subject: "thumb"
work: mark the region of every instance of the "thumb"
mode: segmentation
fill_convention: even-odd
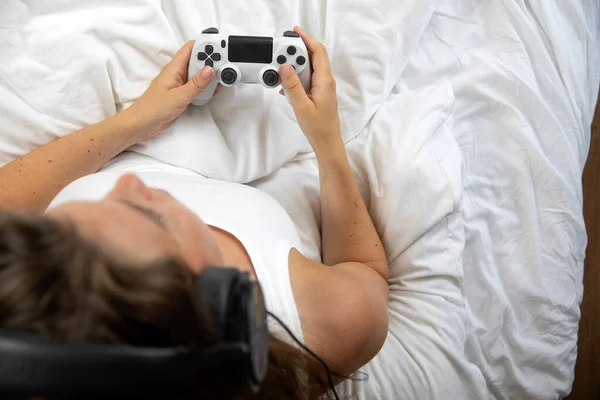
[[[283,86],[289,97],[294,110],[308,106],[311,102],[307,95],[303,86],[294,68],[288,64],[283,64],[280,69],[280,74]]]
[[[207,87],[212,81],[215,75],[213,70],[211,67],[205,66],[189,79],[187,83],[183,87],[187,95],[191,101],[206,89]]]

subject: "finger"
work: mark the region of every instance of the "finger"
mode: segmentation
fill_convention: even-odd
[[[221,87],[222,87],[221,83],[218,83],[215,89],[215,91],[213,97],[217,95],[219,92]]]
[[[189,100],[190,102],[201,93],[205,90],[208,85],[210,84],[214,77],[214,72],[211,67],[205,66],[189,79],[187,83],[181,87],[181,89]]]
[[[297,112],[308,107],[312,104],[306,93],[298,76],[292,66],[288,64],[285,64],[280,67],[280,74],[283,86],[287,93],[294,109]]]
[[[311,64],[313,68],[313,79],[317,84],[325,78],[332,77],[332,72],[328,53],[324,45],[309,35],[299,27],[295,25],[294,31],[300,35],[307,47],[307,48],[311,54]]]
[[[312,53],[316,52],[321,44],[320,42],[313,38],[309,35],[301,28],[299,26],[295,26],[294,29],[295,32],[300,35],[306,45],[307,49]]]
[[[177,52],[169,64],[170,65],[179,68],[183,66],[187,67],[191,57],[191,53],[195,42],[194,40],[190,40],[183,45]]]

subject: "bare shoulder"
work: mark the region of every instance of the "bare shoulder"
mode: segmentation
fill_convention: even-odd
[[[374,357],[383,345],[388,331],[387,303],[389,292],[387,282],[371,268],[359,263],[343,263],[331,267],[308,259],[296,250],[291,250],[289,258],[290,275],[292,288],[299,313],[306,345],[322,356],[335,371],[341,374],[351,374]]]

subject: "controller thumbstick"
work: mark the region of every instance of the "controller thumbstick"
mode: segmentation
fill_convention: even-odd
[[[231,85],[235,83],[237,79],[238,75],[236,71],[231,68],[227,68],[222,71],[221,76],[222,82],[228,85]]]
[[[263,75],[263,80],[266,85],[270,87],[273,87],[277,85],[279,81],[279,75],[276,71],[272,70],[267,70]]]

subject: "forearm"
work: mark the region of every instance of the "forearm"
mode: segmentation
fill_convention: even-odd
[[[322,223],[322,243],[323,263],[329,265],[334,265],[345,262],[359,262],[372,268],[387,281],[388,275],[388,266],[385,251],[363,200],[351,170],[341,135],[326,145],[322,145],[316,153],[319,166],[321,191],[320,195]]]
[[[0,207],[32,211],[44,211],[55,196],[68,184],[81,177],[95,172],[109,160],[135,143],[137,132],[136,123],[127,112],[121,112],[103,121],[56,140],[0,168]]]

